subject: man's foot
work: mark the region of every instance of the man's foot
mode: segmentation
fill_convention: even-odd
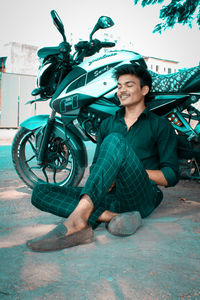
[[[113,217],[111,221],[108,223],[106,227],[109,232],[114,235],[121,236],[128,236],[134,234],[137,230],[142,224],[142,220],[139,212],[138,211],[134,211],[132,212],[128,212],[119,214]]]
[[[60,250],[62,249],[71,247],[84,244],[90,243],[94,241],[94,236],[93,231],[91,227],[87,225],[87,227],[71,234],[67,234],[67,229],[62,222],[58,226],[44,236],[37,238],[27,242],[27,245],[31,250],[41,252]]]
[[[105,211],[99,216],[98,221],[101,222],[106,222],[106,223],[110,222],[113,217],[117,215],[117,213],[115,213],[105,210],[107,211]]]

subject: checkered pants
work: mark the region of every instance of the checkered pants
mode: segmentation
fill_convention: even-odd
[[[106,210],[118,213],[130,211],[139,211],[142,217],[147,217],[160,203],[163,197],[162,193],[154,182],[150,181],[147,173],[144,168],[143,164],[121,134],[117,133],[113,133],[105,138],[101,145],[97,160],[83,188],[79,187],[61,187],[51,184],[39,184],[34,188],[32,196],[32,204],[41,210],[63,217],[68,217],[76,207],[80,199],[81,195],[85,194],[89,195],[93,202],[94,206],[94,210],[89,220],[90,225],[94,228],[98,225],[97,220],[100,215]],[[109,193],[108,190],[115,180],[115,188]]]

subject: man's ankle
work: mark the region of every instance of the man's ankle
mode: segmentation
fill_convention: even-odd
[[[110,222],[113,217],[117,215],[117,213],[115,213],[105,210],[107,211],[105,211],[99,216],[98,221],[101,222]]]

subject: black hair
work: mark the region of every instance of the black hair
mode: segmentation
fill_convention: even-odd
[[[123,64],[115,69],[114,72],[114,77],[117,81],[121,75],[130,74],[134,75],[139,78],[140,82],[141,88],[144,86],[148,86],[149,88],[149,90],[151,90],[152,84],[152,79],[150,74],[147,69],[139,65],[127,64]]]

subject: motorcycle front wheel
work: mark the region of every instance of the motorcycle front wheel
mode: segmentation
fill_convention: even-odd
[[[70,140],[66,141],[64,138],[58,137],[52,134],[49,141],[47,151],[45,155],[45,160],[43,164],[39,165],[37,160],[38,154],[39,145],[41,141],[42,135],[42,129],[33,130],[29,130],[25,128],[21,127],[18,131],[14,138],[12,145],[12,158],[14,166],[18,175],[30,188],[34,188],[35,185],[39,183],[50,183],[55,184],[61,186],[66,186],[70,185],[77,186],[83,177],[84,171],[79,165],[79,162],[73,144]]]

